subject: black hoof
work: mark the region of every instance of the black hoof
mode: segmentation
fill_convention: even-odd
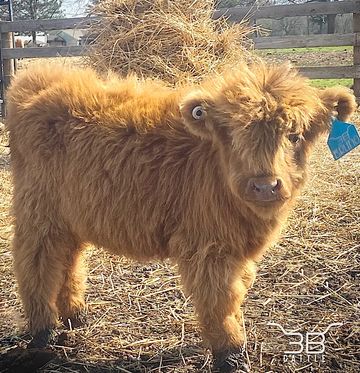
[[[214,367],[216,372],[223,373],[248,373],[249,369],[244,359],[244,350],[241,348],[239,348],[235,350],[235,349],[221,353],[215,354],[214,357]]]
[[[71,331],[64,331],[57,336],[56,345],[60,346],[71,347],[75,347],[77,343],[76,338],[75,332]]]
[[[46,347],[50,341],[53,335],[53,333],[52,329],[44,329],[36,334],[26,348],[30,349],[34,349],[33,348],[37,349],[41,349]]]

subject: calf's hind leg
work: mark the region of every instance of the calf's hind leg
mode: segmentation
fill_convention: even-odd
[[[66,263],[65,274],[63,283],[57,299],[57,304],[60,316],[67,327],[78,327],[84,323],[85,304],[84,295],[86,287],[86,270],[81,249],[82,248],[76,248],[69,253],[69,257]]]
[[[67,254],[63,247],[61,241],[57,240],[58,234],[54,235],[50,227],[45,228],[42,233],[39,228],[32,225],[20,224],[18,218],[13,243],[13,247],[14,269],[18,284],[18,288],[33,339],[28,347],[45,347],[49,341],[53,328],[57,325],[58,319],[58,310],[56,302],[64,277],[65,258]]]

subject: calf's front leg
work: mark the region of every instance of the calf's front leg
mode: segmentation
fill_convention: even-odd
[[[75,247],[68,256],[64,270],[64,280],[57,298],[57,302],[56,303],[59,310],[59,314],[61,317],[63,322],[66,327],[77,327],[83,325],[85,321],[85,303],[84,296],[86,285],[86,271],[82,252],[80,247]]]
[[[182,260],[179,264],[179,269],[186,292],[192,295],[194,304],[197,312],[204,340],[210,345],[214,358],[214,367],[221,372],[242,372],[248,369],[244,361],[243,352],[244,339],[243,320],[240,307],[244,300],[248,287],[252,281],[249,281],[249,277],[254,277],[254,271],[253,264],[230,256],[226,256],[213,248],[205,253],[200,251],[188,260]]]

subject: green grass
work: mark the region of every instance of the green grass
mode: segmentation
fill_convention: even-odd
[[[312,86],[320,88],[326,88],[335,86],[339,85],[349,87],[351,87],[353,83],[353,79],[313,79],[310,81]]]
[[[295,48],[273,49],[268,49],[258,50],[256,51],[261,53],[260,54],[264,53],[269,54],[267,53],[278,54],[287,54],[317,52],[321,52],[326,53],[331,52],[352,51],[352,46],[341,46],[339,47],[325,47],[303,48]]]

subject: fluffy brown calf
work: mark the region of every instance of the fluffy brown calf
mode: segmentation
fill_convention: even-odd
[[[348,90],[341,88],[319,91],[309,86],[308,82],[286,66],[274,67],[242,65],[222,76],[217,76],[200,85],[172,89],[157,81],[138,81],[134,78],[101,80],[91,71],[60,68],[39,68],[25,71],[16,77],[8,93],[8,122],[14,182],[14,211],[16,222],[13,250],[15,270],[24,307],[34,337],[31,346],[46,345],[51,329],[55,327],[59,317],[75,320],[84,307],[85,276],[82,270],[82,248],[85,242],[103,247],[114,253],[141,260],[170,258],[177,263],[184,287],[193,298],[204,337],[214,352],[216,366],[222,371],[231,371],[241,366],[240,352],[244,341],[240,308],[246,293],[255,276],[255,261],[275,239],[305,179],[308,155],[317,137],[328,129],[334,109],[344,121],[355,109],[354,98]]]
[[[15,47],[18,48],[24,48],[24,41],[22,39],[16,38],[15,39]]]

